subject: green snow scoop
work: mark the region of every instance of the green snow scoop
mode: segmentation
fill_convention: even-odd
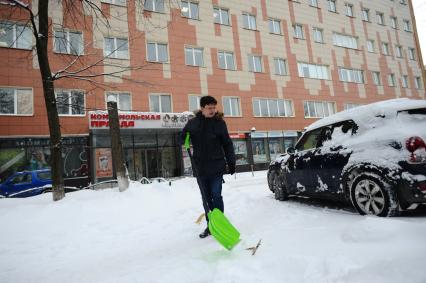
[[[239,243],[240,239],[240,232],[236,229],[219,209],[215,208],[212,211],[209,207],[205,195],[205,190],[201,182],[198,181],[202,197],[204,207],[207,213],[208,223],[208,227],[211,234],[222,246],[229,250]],[[193,170],[198,175],[196,171],[197,169],[194,164],[192,155],[190,151],[190,134],[186,133],[185,141],[184,146],[188,153],[189,154]]]

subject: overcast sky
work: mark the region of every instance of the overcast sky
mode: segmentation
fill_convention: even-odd
[[[426,0],[412,0],[416,21],[417,26],[417,30],[419,38],[422,54],[423,59],[423,63],[426,64]]]

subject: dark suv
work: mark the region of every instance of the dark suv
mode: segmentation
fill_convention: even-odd
[[[297,195],[345,201],[350,202],[361,215],[370,214],[380,216],[395,216],[403,209],[411,208],[421,203],[426,203],[426,100],[393,99],[358,107],[338,113],[315,122],[308,127],[298,141],[294,149],[290,149],[270,164],[268,172],[268,185],[277,200],[286,200],[292,195]]]

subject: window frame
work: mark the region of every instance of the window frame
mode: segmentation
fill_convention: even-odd
[[[355,50],[359,50],[358,45],[359,47],[358,40],[359,38],[354,36],[340,33],[336,32],[333,32],[332,37],[333,41],[333,45],[339,47],[351,49]],[[352,43],[355,43],[355,46],[352,46]]]
[[[58,116],[63,117],[85,117],[86,115],[86,95],[85,90],[81,89],[66,89],[58,88],[60,89],[55,89],[55,98],[57,107],[58,115]],[[72,96],[73,92],[76,92],[83,95],[83,114],[72,114],[73,104],[71,103],[72,101]],[[59,103],[57,100],[57,96],[60,91],[61,93],[66,92],[68,95],[68,103],[67,108],[68,112],[67,114],[63,114],[59,113],[58,105]]]
[[[282,35],[281,20],[272,18],[269,18],[268,21],[269,33],[272,34],[278,35]],[[276,32],[276,27],[278,27],[278,32]],[[271,28],[271,22],[272,24],[272,31]]]
[[[398,29],[398,26],[397,17],[393,16],[390,16],[390,24],[391,28],[396,29]]]
[[[275,57],[273,58],[274,64],[274,74],[280,76],[286,76],[288,75],[287,60],[283,58],[279,57]],[[282,60],[283,65],[283,69],[281,65],[282,64],[279,64]],[[277,65],[278,67],[279,73],[275,72],[277,71]],[[277,64],[278,61],[278,66]]]
[[[361,11],[362,17],[362,21],[367,22],[371,22],[370,17],[370,9],[364,8]]]
[[[395,57],[399,58],[403,58],[403,54],[402,47],[401,45],[395,45]]]
[[[345,3],[345,15],[349,17],[355,17],[354,14],[354,5],[350,3]]]
[[[147,41],[146,46],[146,61],[156,63],[160,63],[164,64],[165,63],[169,63],[169,54],[168,45],[167,43],[151,41]],[[160,45],[165,45],[167,54],[166,55],[167,58],[166,61],[160,61],[159,58],[159,51],[158,46]],[[149,58],[148,45],[150,44],[154,44],[155,46],[155,54],[156,60],[150,60]]]
[[[318,0],[310,0],[309,5],[312,7],[319,8],[319,5]]]
[[[172,95],[169,93],[150,93],[148,94],[149,104],[149,112],[158,113],[173,113],[173,104]],[[170,99],[170,111],[163,111],[163,109],[161,97],[163,97],[164,96],[169,97]],[[157,112],[153,110],[152,109],[152,104],[151,97],[152,97],[155,96],[159,97],[159,110],[161,110]]]
[[[365,83],[364,75],[364,71],[360,69],[351,69],[342,67],[338,67],[339,79],[342,82],[352,83],[363,84]],[[362,78],[361,79],[359,82],[358,78]],[[345,81],[345,77],[347,78]],[[345,74],[343,73],[344,71],[345,73]]]
[[[256,97],[252,97],[252,103],[253,117],[260,118],[282,118],[295,117],[294,106],[294,105],[293,101],[288,99],[272,98]],[[270,101],[271,103],[275,102],[276,103],[277,115],[275,116],[271,115],[270,105]],[[267,111],[269,113],[262,113],[261,100],[266,101]],[[279,102],[282,102],[283,104],[285,115],[280,115],[280,111]],[[255,106],[257,103],[259,115],[256,115]],[[287,110],[288,108],[291,112],[291,115],[287,115],[289,114]],[[263,114],[267,114],[268,115],[263,115]]]
[[[402,75],[401,78],[401,82],[402,88],[409,88],[409,84],[408,75]]]
[[[204,57],[204,48],[200,47],[189,46],[185,46],[184,48],[185,60],[185,64],[186,66],[197,67],[203,67],[205,66]],[[200,51],[201,57],[201,65],[197,65],[196,62],[195,50],[196,51]],[[187,57],[187,50],[188,50],[191,49],[192,59],[193,64],[188,64]]]
[[[165,5],[164,0],[145,0],[144,3],[143,7],[144,11],[148,11],[158,13],[165,13]],[[163,9],[162,11],[158,10],[157,11],[157,6],[156,1],[162,1],[162,5]],[[145,6],[148,1],[152,2],[152,5],[153,9],[151,10],[146,8],[146,6]]]
[[[200,19],[199,14],[200,11],[199,2],[187,0],[181,0],[182,5],[181,12],[181,16],[185,18],[196,20],[198,20]],[[192,12],[191,4],[197,6],[197,12],[196,17],[193,17]],[[184,15],[183,8],[184,8],[183,5],[184,2],[187,3],[188,11],[188,15]]]
[[[378,71],[372,71],[372,76],[374,85],[378,86],[382,86],[382,82],[381,73]]]
[[[413,48],[409,47],[408,49],[409,59],[415,61],[416,61],[415,50],[415,48]]]
[[[410,20],[404,19],[403,22],[403,27],[404,31],[408,32],[412,32],[412,29]]]
[[[302,78],[314,79],[323,80],[330,80],[329,66],[327,65],[317,64],[313,64],[300,61],[298,61],[297,64],[298,72],[298,76]],[[315,72],[316,76],[313,76],[313,72],[311,75],[311,68],[315,68]],[[305,76],[305,68],[307,68],[308,72],[308,76]],[[325,73],[327,77],[325,79],[322,75],[324,74],[324,69],[322,68],[325,68]],[[321,73],[321,76],[318,76],[319,73]]]
[[[243,21],[243,25],[242,25],[244,29],[256,31],[257,29],[257,21],[256,16],[250,13],[246,12],[242,12]],[[254,27],[252,27],[253,23],[251,20],[253,20],[254,18]],[[247,27],[246,25],[245,16],[247,19]]]
[[[18,22],[12,22],[5,20],[1,20],[0,18],[0,24],[12,25],[13,31],[13,36],[12,34],[13,40],[12,45],[10,46],[4,45],[6,46],[0,45],[0,48],[6,48],[24,50],[32,50],[34,46],[33,41],[32,33],[32,29],[28,25],[22,24]],[[25,29],[29,30],[30,34],[31,34],[30,38],[27,42],[31,42],[29,47],[28,48],[22,47],[18,47],[18,40],[22,35],[23,37],[24,33]],[[23,29],[22,33],[18,36],[17,35],[17,28],[18,26],[23,27]]]
[[[243,117],[242,112],[241,104],[241,100],[239,96],[223,96],[222,98],[223,112],[225,117]],[[231,103],[232,99],[237,99],[238,103],[238,107],[239,115],[233,115],[232,103],[230,104],[230,108],[231,114],[229,115],[225,113],[225,100],[228,99],[229,99]]]
[[[230,51],[220,50],[217,51],[217,55],[218,65],[219,69],[226,70],[231,70],[235,71],[236,69],[235,59],[234,52]],[[221,67],[219,57],[220,59],[220,53],[224,53],[223,54],[225,66],[222,66]],[[229,58],[228,54],[232,56],[232,68],[228,68],[228,62],[227,58]]]
[[[422,89],[421,85],[422,87],[422,84],[421,77],[419,76],[415,76],[417,77],[414,77],[415,88],[418,89]]]
[[[217,24],[229,26],[231,25],[229,13],[229,9],[220,7],[213,7],[213,13],[215,13],[215,9],[219,10],[218,11],[219,18],[219,22],[216,22],[215,19],[217,19],[213,16],[214,19],[213,20],[215,24]],[[227,15],[228,23],[223,23],[222,15],[222,11],[226,11]]]
[[[79,31],[64,29],[62,30],[58,29],[54,29],[53,42],[53,52],[57,54],[64,54],[68,55],[79,56],[84,55],[84,36],[83,32]],[[78,54],[71,53],[71,48],[70,33],[80,34],[81,36],[81,52],[82,53]],[[56,32],[61,32],[66,33],[66,46],[67,52],[62,52],[55,50],[56,48],[56,40],[57,40],[56,36]]]
[[[293,37],[295,38],[304,40],[305,39],[305,35],[304,28],[302,24],[295,23],[294,25],[293,23]],[[300,35],[299,36],[298,31],[300,31]]]
[[[384,14],[383,12],[376,11],[376,14],[377,24],[381,25],[385,25]]]
[[[129,60],[130,58],[130,49],[129,42],[128,38],[120,37],[114,37],[104,36],[104,51],[103,54],[106,58],[111,59]],[[117,40],[126,40],[127,42],[127,57],[118,57],[117,54],[118,48],[117,44]],[[108,54],[106,54],[106,41],[107,37],[109,39],[113,39],[114,41],[114,47],[113,51]],[[116,54],[113,56],[111,55]]]
[[[390,73],[389,75],[388,73],[388,86],[391,87],[396,87],[396,80],[395,75],[394,73]]]
[[[117,3],[117,0],[100,0],[101,3],[109,4],[118,6],[123,7],[127,7],[127,0],[124,0],[125,2],[124,6],[123,4],[121,4]]]
[[[304,118],[308,118],[308,119],[312,118],[316,118],[315,119],[327,117],[336,113],[337,113],[336,104],[336,102],[332,101],[324,101],[318,100],[320,101],[312,100],[304,100],[303,102]],[[313,103],[315,110],[315,114],[319,113],[318,112],[316,108],[318,103],[322,104],[323,108],[322,111],[324,115],[325,113],[324,109],[325,111],[324,105],[327,105],[327,109],[328,115],[319,116],[321,115],[312,116],[309,114],[311,114],[309,110],[310,106],[309,105]],[[306,110],[305,105],[308,106],[308,116],[306,116]],[[330,111],[330,110],[333,110],[331,114]]]
[[[18,116],[33,116],[34,114],[34,89],[31,87],[21,87],[1,86],[0,84],[0,89],[12,89],[13,91],[13,96],[14,102],[13,100],[14,106],[14,113],[1,113],[0,111],[0,117],[3,116],[13,116],[11,117]],[[31,113],[27,114],[23,114],[17,113],[18,111],[18,98],[17,100],[18,94],[18,90],[30,90],[31,92]]]
[[[367,39],[366,42],[367,52],[371,53],[375,53],[375,41],[373,40]],[[369,45],[370,42],[371,45]],[[371,46],[371,49],[370,47]]]
[[[319,43],[325,43],[324,38],[323,30],[322,28],[314,27],[312,28],[313,32],[313,36],[314,42]],[[320,40],[316,40],[318,39],[316,35],[318,34],[322,35],[320,36]]]
[[[337,13],[337,1],[335,0],[327,0],[327,5],[329,13],[330,12]]]
[[[262,55],[249,54],[247,55],[248,59],[248,62],[249,72],[258,73],[262,73],[264,69],[263,66],[263,64]],[[255,58],[259,58],[260,62],[260,70],[258,70],[256,69],[256,65]],[[251,66],[250,64],[250,60],[252,64]],[[253,68],[250,67],[252,66]],[[250,59],[251,57],[251,61]]]
[[[192,94],[188,94],[188,111],[194,112],[195,111],[199,110],[200,108],[200,99],[205,95]],[[197,101],[196,102],[196,108],[193,110],[191,110],[191,103],[190,98],[194,98],[195,97]]]
[[[119,112],[128,112],[133,111],[132,98],[132,93],[128,91],[106,91],[104,92],[105,98],[105,106],[107,110],[108,96],[110,94],[114,94],[116,97],[117,107]],[[130,109],[128,110],[120,110],[120,95],[121,95],[124,94],[129,95],[129,99]]]

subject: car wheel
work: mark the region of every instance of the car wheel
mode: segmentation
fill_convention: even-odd
[[[273,187],[274,194],[276,199],[281,201],[288,200],[288,194],[286,189],[284,185],[282,184],[281,179],[278,172],[274,172],[273,179],[272,183]]]
[[[381,177],[373,173],[363,173],[357,176],[356,176],[352,184],[351,191],[351,196],[352,204],[361,215],[366,215],[366,214],[384,217],[396,216],[399,212],[398,208],[399,204],[397,195],[395,191],[389,183]]]

